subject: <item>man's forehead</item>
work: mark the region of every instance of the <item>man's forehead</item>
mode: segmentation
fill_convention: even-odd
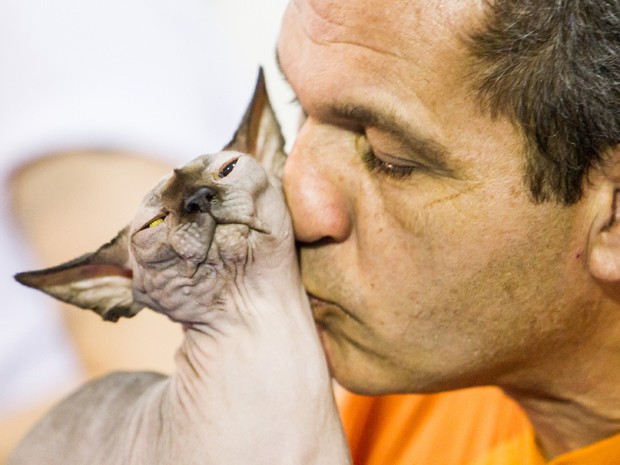
[[[339,85],[329,74],[335,69],[347,67],[347,71],[367,80],[366,85],[372,87],[400,79],[429,83],[436,80],[463,82],[471,64],[471,58],[468,39],[473,32],[480,30],[483,19],[483,0],[420,0],[397,2],[382,0],[292,0],[284,17],[278,52],[287,51],[279,56],[284,73],[291,83],[315,80],[322,75],[326,78],[320,84],[332,88]],[[364,70],[365,76],[355,71],[355,66]],[[304,87],[313,88],[313,82],[306,82]],[[320,52],[320,61],[316,60],[316,54]]]
[[[388,39],[392,37],[396,46],[402,48],[403,39],[419,39],[425,36],[441,36],[444,41],[448,34],[457,36],[469,30],[473,24],[479,23],[482,16],[484,0],[412,0],[406,1],[380,0],[292,0],[291,5],[298,10],[305,32],[318,43],[356,41],[358,34],[362,33],[369,46],[380,48],[389,48],[391,44]],[[395,49],[385,51],[399,52]],[[374,38],[380,41],[374,43]]]
[[[358,128],[374,127],[405,139],[404,135],[414,135],[408,145],[428,148],[427,152],[445,153],[448,145],[446,125],[451,128],[454,110],[474,105],[467,74],[471,69],[471,57],[465,42],[466,33],[457,33],[456,23],[472,32],[481,22],[482,0],[440,0],[393,2],[374,0],[340,0],[334,10],[329,8],[336,4],[330,0],[294,0],[286,13],[278,50],[281,67],[304,109],[313,118],[328,123],[359,124]],[[357,26],[360,35],[348,37]],[[385,47],[393,47],[395,53],[385,53]],[[388,4],[386,15],[380,6]],[[351,18],[346,14],[357,14],[359,18]]]

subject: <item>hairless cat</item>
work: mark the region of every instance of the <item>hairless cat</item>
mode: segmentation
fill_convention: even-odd
[[[155,465],[234,464],[348,464],[350,460],[334,401],[329,374],[298,269],[292,226],[278,177],[284,161],[283,138],[268,99],[262,71],[249,107],[232,141],[220,153],[198,157],[161,180],[144,198],[134,219],[117,237],[94,252],[50,269],[17,274],[16,279],[66,302],[95,311],[108,321],[131,316],[146,306],[183,325],[184,339],[175,357],[176,369],[170,377],[150,372],[117,372],[85,385],[54,408],[23,440],[9,459],[9,465],[134,464]]]

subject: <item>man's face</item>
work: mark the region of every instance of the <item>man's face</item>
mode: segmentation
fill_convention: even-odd
[[[519,383],[542,360],[560,355],[577,335],[589,297],[587,276],[582,257],[586,243],[588,210],[581,204],[568,208],[549,203],[535,206],[529,199],[525,183],[521,136],[512,124],[503,119],[494,120],[477,106],[465,76],[469,70],[465,45],[459,39],[483,18],[478,2],[461,1],[293,0],[285,14],[278,50],[281,66],[307,115],[284,171],[285,190],[301,247],[301,266],[305,286],[313,298],[313,309],[332,371],[345,387],[367,393],[440,390],[479,384]]]

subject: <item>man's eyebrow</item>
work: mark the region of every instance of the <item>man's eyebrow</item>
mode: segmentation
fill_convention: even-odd
[[[329,110],[334,117],[363,128],[371,127],[391,135],[399,139],[417,154],[437,164],[442,168],[447,169],[447,163],[448,149],[440,143],[434,139],[426,137],[412,129],[403,127],[396,116],[389,113],[379,113],[361,106],[344,104],[335,106]]]
[[[364,107],[358,105],[342,104],[340,105],[336,104],[328,109],[329,113],[338,120],[344,121],[348,123],[352,123],[360,128],[368,127],[372,127],[388,133],[402,141],[413,151],[447,172],[452,171],[448,166],[448,149],[437,141],[431,138],[425,137],[413,130],[403,128],[395,115],[388,114],[383,115]],[[283,80],[290,86],[287,76],[283,68],[278,51],[276,49],[275,58],[276,64]]]

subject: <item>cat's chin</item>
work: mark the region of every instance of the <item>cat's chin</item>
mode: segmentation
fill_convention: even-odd
[[[192,331],[197,330],[198,326],[198,324],[197,323],[189,322],[183,322],[179,324],[181,324],[183,333],[187,333],[188,331]]]
[[[177,308],[173,310],[159,309],[155,311],[164,315],[171,321],[181,325],[184,330],[189,329],[196,329],[202,326],[208,326],[214,323],[216,319],[221,318],[225,313],[215,305],[206,305],[202,303],[199,308],[190,309],[183,307]]]

